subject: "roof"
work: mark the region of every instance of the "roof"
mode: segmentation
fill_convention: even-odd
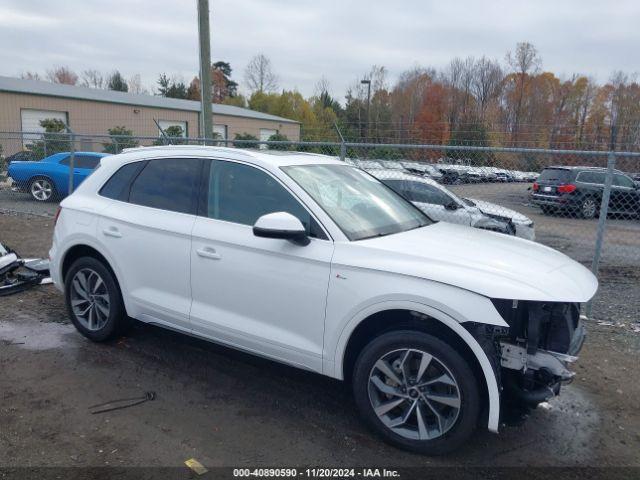
[[[0,76],[0,92],[6,92],[76,99],[147,107],[200,112],[201,103],[197,101],[170,98],[166,97],[131,93],[69,85],[59,84],[43,81]],[[222,115],[273,121],[284,123],[301,123],[293,120],[240,107],[213,103],[212,107],[214,115]]]
[[[403,172],[398,170],[388,169],[372,169],[368,172],[375,177],[381,180],[398,180],[415,181],[423,183],[440,187],[440,185],[435,180],[425,177],[408,173]]]
[[[68,152],[60,152],[47,156],[40,160],[33,160],[39,162],[57,162],[69,156],[71,152],[67,151]],[[100,152],[78,151],[74,151],[74,156],[84,156],[89,157],[102,158],[111,154]]]
[[[329,164],[348,165],[335,157],[304,152],[283,152],[263,151],[255,149],[244,149],[225,147],[190,145],[170,145],[166,146],[142,147],[127,149],[121,154],[113,156],[111,162],[121,158],[123,164],[134,160],[175,155],[191,155],[201,157],[236,159],[241,159],[250,163],[269,168],[294,165],[308,165]]]
[[[608,171],[607,167],[587,166],[547,166],[542,170],[548,169],[571,170],[575,170],[596,171]],[[624,173],[618,169],[614,169],[614,172],[619,173]]]

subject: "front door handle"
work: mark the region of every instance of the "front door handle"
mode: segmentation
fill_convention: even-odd
[[[116,238],[121,238],[122,236],[121,232],[115,227],[112,226],[110,227],[102,230],[104,235]]]
[[[197,249],[196,252],[200,257],[217,260],[221,259],[221,256],[217,253],[215,249],[211,247],[203,247],[205,248]]]

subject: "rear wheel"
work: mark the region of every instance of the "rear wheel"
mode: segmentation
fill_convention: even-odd
[[[580,207],[580,217],[587,219],[593,219],[598,212],[598,205],[595,198],[591,197],[587,197],[581,202]]]
[[[97,342],[110,340],[122,332],[128,325],[128,320],[119,288],[111,271],[100,261],[92,257],[81,257],[74,262],[65,277],[65,297],[68,313],[74,325],[81,334],[90,339]]]
[[[457,448],[468,439],[476,427],[480,410],[480,390],[469,365],[453,348],[437,338],[421,332],[411,331],[398,331],[385,334],[375,339],[364,348],[356,362],[353,377],[353,389],[356,403],[362,416],[369,426],[391,444],[410,451],[434,455],[444,454]]]
[[[37,201],[46,202],[51,200],[55,197],[56,193],[55,187],[53,183],[49,178],[43,177],[38,177],[30,181],[29,190],[32,197]]]
[[[550,215],[555,211],[554,208],[549,206],[543,205],[541,208],[542,213],[546,215]]]

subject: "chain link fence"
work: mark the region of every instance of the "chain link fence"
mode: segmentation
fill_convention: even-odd
[[[58,202],[89,175],[103,155],[120,153],[123,149],[168,144],[212,145],[272,151],[294,151],[330,155],[365,170],[409,200],[433,219],[496,232],[538,242],[563,252],[598,273],[602,285],[614,290],[623,283],[628,290],[615,302],[631,302],[630,311],[640,311],[640,153],[457,146],[331,142],[272,142],[174,137],[143,137],[65,133],[0,132],[0,210],[41,215],[53,215]],[[594,304],[594,315],[608,316],[611,296]],[[456,253],[443,251],[443,257]]]

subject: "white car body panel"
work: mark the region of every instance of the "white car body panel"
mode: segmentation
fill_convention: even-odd
[[[193,333],[213,338],[224,338],[231,343],[283,361],[288,361],[312,370],[321,372],[325,309],[331,262],[334,246],[332,241],[313,239],[305,247],[290,242],[253,236],[252,227],[212,219],[199,217],[196,221],[191,249],[192,297],[191,321]],[[218,257],[201,256],[208,251]]]
[[[391,309],[413,310],[428,316],[455,331],[476,356],[484,374],[489,396],[489,429],[498,430],[499,396],[497,381],[486,354],[462,324],[473,322],[503,327],[507,325],[494,306],[490,298],[569,302],[586,302],[596,293],[597,280],[586,268],[553,249],[513,237],[442,222],[402,233],[351,242],[330,218],[280,167],[301,164],[342,164],[338,160],[318,155],[275,155],[234,149],[186,146],[136,149],[101,160],[103,164],[71,195],[62,202],[50,252],[52,278],[57,288],[64,290],[62,270],[66,253],[77,244],[95,248],[109,262],[121,287],[128,314],[142,321],[157,323],[342,380],[345,349],[353,330],[369,315]],[[299,199],[326,230],[328,240],[312,239],[305,247],[289,241],[256,237],[249,226],[144,207],[102,197],[96,193],[119,167],[134,160],[197,157],[238,161],[263,169],[275,177]]]

